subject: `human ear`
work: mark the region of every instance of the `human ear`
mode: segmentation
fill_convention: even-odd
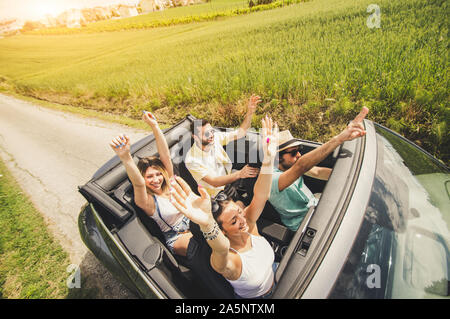
[[[201,142],[198,136],[194,134],[192,134],[192,136],[194,140],[194,142],[198,143],[202,143]]]

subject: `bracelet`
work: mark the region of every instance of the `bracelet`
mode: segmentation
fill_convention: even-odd
[[[213,221],[213,225],[211,229],[207,231],[202,231],[203,234],[211,234],[215,229],[217,223],[214,219]]]
[[[206,232],[203,232],[202,230],[203,237],[207,240],[213,240],[217,238],[219,233],[220,229],[217,223],[217,222],[214,221],[214,225],[212,229],[210,231]]]

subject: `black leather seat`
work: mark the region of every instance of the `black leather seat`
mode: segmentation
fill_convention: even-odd
[[[184,162],[185,156],[186,156],[185,151],[188,151],[191,147],[193,143],[193,137],[184,135],[180,140],[180,141],[171,147],[170,152],[173,164],[174,172],[178,176],[182,177],[195,193],[198,194],[198,184],[192,176],[186,166]]]

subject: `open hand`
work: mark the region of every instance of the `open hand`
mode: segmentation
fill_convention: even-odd
[[[258,168],[251,167],[247,165],[245,165],[239,172],[239,178],[243,179],[246,178],[253,178],[258,176],[259,170]]]
[[[213,217],[211,211],[211,199],[205,188],[199,186],[198,189],[201,197],[197,196],[191,189],[187,183],[180,177],[174,176],[171,180],[171,202],[179,211],[192,221],[202,226],[209,226],[213,220]]]
[[[129,154],[130,152],[130,138],[124,134],[116,137],[112,139],[111,143],[110,141],[110,146],[116,154],[120,158]]]
[[[267,157],[272,158],[277,154],[278,141],[278,137],[279,129],[277,123],[274,124],[271,118],[266,115],[261,121],[262,123],[262,133],[261,135],[264,154],[265,158]]]
[[[254,113],[256,110],[257,105],[261,102],[261,98],[258,96],[253,94],[250,99],[248,103],[248,112]]]

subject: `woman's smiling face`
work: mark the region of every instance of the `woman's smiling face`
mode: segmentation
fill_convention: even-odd
[[[147,169],[144,176],[146,186],[153,192],[158,193],[160,193],[162,189],[163,181],[164,183],[164,178],[163,174],[159,170],[152,166],[151,166],[147,168]]]
[[[248,232],[249,228],[244,214],[244,210],[238,205],[231,200],[224,208],[219,218],[221,222],[221,226],[223,231],[225,235],[231,236],[235,234]]]

